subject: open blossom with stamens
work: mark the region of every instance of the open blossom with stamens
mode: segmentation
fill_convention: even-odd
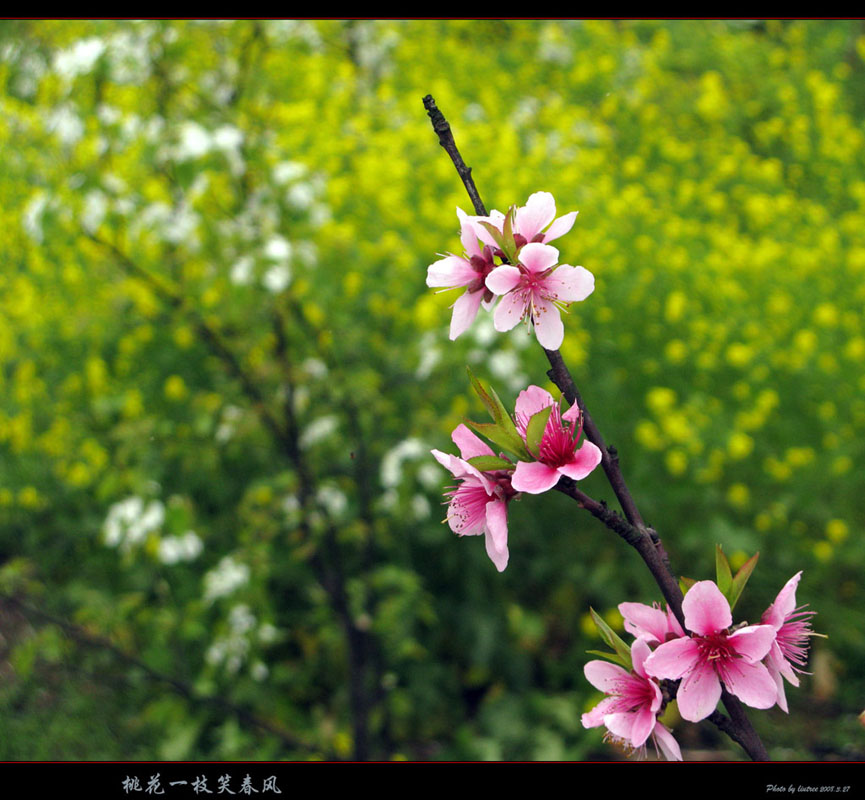
[[[810,619],[816,612],[808,611],[803,607],[796,607],[795,592],[802,574],[801,570],[787,582],[768,609],[762,615],[761,622],[772,626],[776,633],[775,640],[764,662],[776,684],[777,690],[777,704],[783,711],[788,712],[784,683],[782,676],[794,686],[798,686],[800,682],[795,672],[805,672],[802,668],[806,664],[809,645],[809,637],[815,635],[811,628]]]
[[[583,479],[595,469],[601,461],[601,450],[588,440],[579,445],[582,428],[582,417],[577,404],[562,414],[560,406],[546,390],[534,385],[521,392],[516,401],[515,418],[518,431],[524,440],[531,417],[551,405],[552,409],[540,441],[537,454],[538,460],[534,462],[518,461],[512,480],[512,485],[516,491],[538,494],[553,489],[562,475],[577,480]]]
[[[526,205],[516,209],[513,225],[514,236],[518,248],[530,242],[548,243],[568,233],[576,220],[577,212],[572,212],[557,218],[555,200],[550,192],[536,192],[529,196]],[[506,215],[494,210],[486,217],[473,216],[468,218],[475,224],[482,221],[490,223],[502,232]],[[480,239],[495,250],[497,246],[491,234],[481,225],[476,225],[476,231]]]
[[[663,698],[659,685],[645,672],[644,665],[651,652],[647,642],[638,638],[631,647],[633,671],[629,672],[622,667],[606,661],[597,660],[587,663],[584,668],[585,676],[594,687],[604,692],[606,696],[594,709],[582,715],[582,725],[587,728],[605,725],[613,738],[621,741],[629,749],[640,750],[651,735],[667,760],[682,760],[679,747],[672,735],[657,719],[658,713],[662,710]]]
[[[691,632],[690,636],[673,639],[658,646],[644,664],[646,673],[660,679],[682,679],[677,695],[679,711],[684,719],[694,722],[704,719],[714,711],[722,693],[721,683],[744,703],[756,708],[765,709],[775,705],[777,694],[775,682],[762,662],[775,640],[775,629],[769,624],[747,626],[731,632],[732,615],[729,603],[715,583],[710,580],[694,583],[686,594],[682,606],[687,630]]]
[[[454,340],[469,327],[474,320],[482,301],[488,309],[494,298],[492,291],[485,286],[485,279],[494,267],[492,251],[489,246],[480,247],[475,227],[461,209],[456,209],[461,225],[461,240],[464,250],[464,256],[448,255],[428,267],[427,283],[428,287],[445,287],[442,291],[465,286],[466,290],[454,303],[449,338]]]
[[[564,327],[559,311],[570,303],[584,300],[594,289],[594,276],[582,266],[558,265],[559,252],[556,248],[542,243],[528,243],[519,252],[517,265],[500,265],[486,276],[486,285],[493,293],[502,297],[494,313],[494,325],[497,331],[509,331],[525,318],[531,321],[540,344],[547,350],[556,350],[561,346],[564,336]]]
[[[452,439],[460,450],[460,457],[444,453],[435,449],[431,451],[434,457],[461,482],[446,493],[449,498],[447,521],[452,531],[460,536],[484,534],[487,553],[500,573],[506,568],[509,557],[508,545],[507,504],[517,494],[511,485],[510,472],[503,470],[482,472],[467,462],[477,456],[494,455],[493,451],[461,423],[453,432]]]

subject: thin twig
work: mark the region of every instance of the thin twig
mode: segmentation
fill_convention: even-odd
[[[626,515],[624,519],[601,503],[594,500],[577,488],[572,480],[562,478],[556,488],[570,496],[638,551],[658,584],[661,591],[680,623],[684,626],[684,618],[681,605],[683,596],[657,532],[646,527],[623,478],[615,449],[607,446],[600,432],[587,410],[571,374],[559,352],[544,349],[551,366],[548,375],[571,403],[578,403],[583,415],[583,423],[587,438],[601,449],[603,470]],[[769,761],[768,753],[745,713],[741,703],[724,689],[722,696],[724,704],[730,714],[729,718],[716,710],[709,718],[716,726],[741,745],[754,761]],[[430,95],[426,95],[423,102],[439,140],[454,164],[479,215],[486,216],[486,211],[470,173],[457,149],[450,126]]]

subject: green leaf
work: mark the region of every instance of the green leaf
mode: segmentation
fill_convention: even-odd
[[[697,581],[693,579],[682,576],[679,580],[679,585],[683,595],[688,593],[687,592]]]
[[[757,563],[759,556],[759,552],[746,561],[738,571],[733,579],[728,599],[730,603],[731,609],[735,606]]]
[[[511,431],[492,423],[476,423],[470,420],[465,420],[468,425],[485,438],[517,456],[521,460],[532,460],[531,456],[526,449],[522,439],[515,430]]]
[[[553,407],[548,405],[547,407],[534,414],[530,419],[526,429],[526,446],[530,453],[537,457],[541,440]]]
[[[517,248],[513,232],[513,224],[516,212],[516,206],[511,206],[505,218],[503,226],[502,237],[503,242],[502,249],[509,262],[513,264],[517,263]]]
[[[487,409],[496,424],[500,426],[513,427],[516,432],[513,422],[498,395],[491,386],[488,392],[474,374],[468,365],[466,368],[473,388]]]
[[[605,643],[612,647],[618,657],[623,660],[622,664],[630,670],[632,667],[630,648],[591,607],[590,613]]]
[[[730,599],[730,590],[732,583],[732,575],[729,562],[720,545],[716,545],[716,553],[715,553],[717,584],[719,589],[729,601]]]
[[[617,654],[596,650],[586,650],[588,654],[600,656],[605,659],[618,664],[630,670],[632,667],[632,663]]]
[[[514,469],[514,465],[510,462],[497,456],[485,455],[469,458],[466,462],[481,471],[504,470]]]
[[[495,225],[486,221],[479,221],[482,226],[489,232],[496,243],[504,253],[506,250],[506,242],[502,233]]]

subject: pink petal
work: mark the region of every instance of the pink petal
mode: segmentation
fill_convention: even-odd
[[[467,460],[479,456],[495,455],[491,448],[477,436],[464,424],[459,424],[454,430],[452,434],[452,439],[459,449],[461,458]]]
[[[658,608],[635,602],[623,602],[618,605],[618,609],[624,618],[624,624],[626,631],[639,639],[644,639],[649,642],[663,643],[666,639],[667,625],[667,619],[665,613]]]
[[[465,252],[469,258],[482,255],[482,250],[478,243],[478,238],[475,226],[468,216],[461,209],[457,208],[457,213],[461,227],[460,238]]]
[[[697,644],[692,638],[688,637],[673,640],[660,645],[646,660],[643,666],[646,674],[659,678],[678,679],[699,663],[699,649]]]
[[[682,761],[682,754],[679,746],[672,734],[663,724],[658,721],[655,725],[653,732],[654,741],[668,761]]]
[[[715,583],[711,581],[701,581],[693,585],[686,594],[682,605],[687,629],[699,635],[709,635],[725,629],[732,625],[732,616],[729,603]]]
[[[553,221],[556,211],[554,197],[548,192],[536,192],[529,197],[526,205],[518,209],[516,213],[515,230],[525,237],[529,242]]]
[[[628,739],[633,747],[640,747],[645,743],[654,728],[656,717],[655,713],[648,706],[642,706],[636,712],[607,715],[604,720],[606,726],[613,734]],[[627,735],[623,732],[628,729]]]
[[[762,622],[773,626],[777,630],[782,626],[785,620],[795,609],[796,603],[795,594],[802,572],[800,571],[789,580],[778,594],[775,600],[762,616]]]
[[[644,666],[646,659],[650,656],[652,651],[646,641],[638,639],[633,642],[631,649],[631,654],[633,669],[636,674],[643,678],[647,678]]]
[[[567,303],[582,301],[594,291],[595,281],[593,274],[581,266],[560,265],[543,281],[544,294],[552,299]]]
[[[558,350],[562,343],[564,336],[564,326],[559,311],[551,302],[536,296],[534,302],[534,311],[533,320],[535,333],[539,343],[547,350]]]
[[[611,697],[605,697],[590,711],[581,715],[581,722],[584,728],[589,728],[598,727],[604,724],[604,717],[607,713],[608,708],[616,703],[617,698]]]
[[[527,308],[525,300],[520,293],[511,292],[504,295],[495,310],[493,319],[495,329],[500,332],[504,332],[510,330],[514,327],[522,320],[525,315]]]
[[[519,254],[519,262],[531,273],[541,273],[553,267],[558,263],[559,251],[554,247],[540,243],[529,243],[522,247]]]
[[[454,340],[460,335],[467,330],[476,317],[483,295],[483,291],[467,291],[461,295],[453,305],[453,311],[449,335],[450,340]]]
[[[523,418],[530,419],[533,415],[546,408],[553,405],[555,401],[551,394],[547,391],[540,387],[535,385],[530,385],[518,395],[515,405],[515,410],[517,418]]]
[[[428,287],[442,287],[453,288],[467,285],[477,278],[478,274],[467,260],[454,255],[450,255],[428,266],[428,272],[426,283]]]
[[[580,420],[581,413],[579,405],[576,403],[561,415],[563,420],[572,424],[576,424]]]
[[[574,211],[560,217],[554,221],[544,234],[542,242],[547,243],[564,235],[570,231],[575,222],[578,212]]]
[[[587,663],[584,667],[584,674],[589,683],[597,689],[607,694],[613,693],[622,682],[631,678],[630,673],[620,666],[604,660],[594,660]]]
[[[600,449],[591,442],[585,441],[575,453],[572,461],[558,468],[559,472],[575,480],[581,480],[588,476],[601,462],[602,456]]]
[[[784,681],[779,672],[769,667],[769,672],[776,684],[777,704],[785,713],[789,713],[785,690]]]
[[[775,629],[770,625],[757,625],[739,629],[728,637],[728,643],[733,646],[737,654],[745,660],[753,663],[762,660],[769,652],[775,641]]]
[[[508,265],[503,265],[495,268],[486,276],[486,287],[496,295],[505,295],[521,283],[521,274],[518,268]]]
[[[704,663],[700,662],[684,677],[679,687],[677,694],[678,707],[682,718],[694,722],[700,721],[710,715],[715,709],[721,696],[722,688],[714,667],[711,663]],[[671,645],[684,640],[674,640],[663,647]]]
[[[507,566],[508,555],[508,538],[507,505],[506,500],[496,499],[487,503],[486,512],[487,547],[488,554],[491,549],[499,555],[498,559],[490,555],[500,572]]]
[[[453,474],[455,469],[452,465],[452,455],[445,453],[436,449],[432,449],[430,452],[435,457],[438,462]]]
[[[540,494],[553,488],[559,481],[560,475],[558,470],[540,462],[527,462],[519,461],[512,477],[511,485],[515,491],[536,494]]]
[[[735,695],[744,703],[752,707],[760,709],[766,709],[775,705],[777,698],[777,688],[774,680],[764,665],[759,663],[750,664],[741,659],[727,659],[717,665],[719,675],[729,692]]]
[[[500,231],[503,229],[505,215],[496,210],[492,210],[488,216],[468,216],[467,219],[473,224],[476,234],[481,241],[493,248],[498,248],[498,244],[486,228],[481,222],[486,222],[490,223]]]

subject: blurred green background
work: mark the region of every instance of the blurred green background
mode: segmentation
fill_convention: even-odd
[[[658,529],[679,573],[712,579],[716,543],[738,564],[759,550],[761,562],[735,612],[753,623],[795,571],[804,570],[797,599],[817,611],[809,677],[788,693],[791,711],[750,712],[774,759],[861,759],[865,754],[865,620],[862,531],[865,520],[865,30],[861,22],[335,21],[8,21],[0,23],[0,675],[0,759],[608,759],[625,757],[579,721],[599,697],[581,673],[590,649],[601,647],[588,607],[620,627],[617,603],[661,599],[637,554],[563,495],[527,496],[510,506],[510,566],[498,575],[477,538],[456,539],[441,521],[448,475],[429,455],[430,447],[455,452],[449,433],[464,417],[483,418],[466,376],[466,363],[509,404],[528,383],[548,384],[543,353],[523,328],[497,335],[487,314],[453,344],[446,339],[454,293],[434,294],[424,284],[428,264],[460,246],[455,208],[471,209],[453,166],[435,139],[421,101],[430,92],[449,120],[487,206],[504,210],[542,189],[554,193],[560,214],[580,210],[573,232],[557,242],[563,262],[583,265],[597,276],[594,295],[570,309],[562,351],[605,438],[620,451],[624,472],[645,518]],[[744,754],[712,726],[670,721],[688,758],[743,759]],[[614,502],[601,474],[583,482],[588,494]]]

